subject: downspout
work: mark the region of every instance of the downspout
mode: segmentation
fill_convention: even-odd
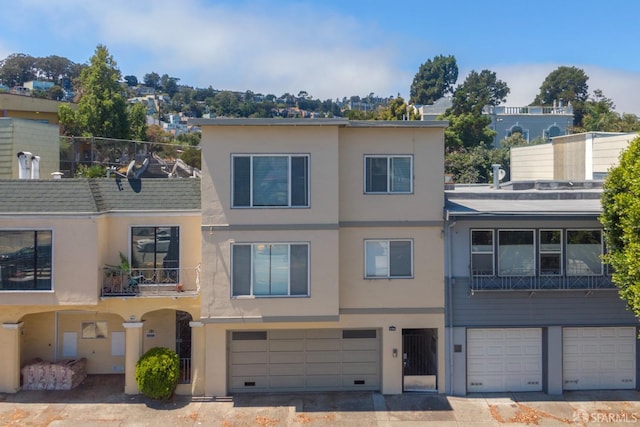
[[[452,347],[453,335],[452,314],[453,310],[452,289],[453,282],[452,273],[452,263],[453,255],[451,240],[452,228],[456,225],[456,221],[450,222],[449,212],[445,212],[445,259],[446,275],[445,279],[446,291],[446,302],[445,307],[446,325],[446,340],[447,344],[446,348],[447,362],[448,367],[447,372],[447,386],[444,388],[447,394],[453,394],[453,358]]]

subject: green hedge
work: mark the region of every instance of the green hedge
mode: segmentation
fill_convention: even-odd
[[[135,377],[139,389],[144,395],[153,399],[164,400],[169,399],[173,394],[177,385],[179,377],[179,357],[175,351],[162,347],[154,347],[145,353],[139,360],[136,365]]]

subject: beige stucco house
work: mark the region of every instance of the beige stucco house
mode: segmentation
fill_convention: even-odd
[[[443,249],[443,140],[446,121],[351,121],[340,119],[291,120],[265,119],[197,119],[192,123],[202,127],[202,297],[201,318],[205,339],[205,395],[212,396],[261,391],[377,390],[389,395],[413,389],[445,391]]]
[[[192,349],[203,348],[200,319],[199,266],[201,260],[200,231],[200,181],[191,179],[175,179],[131,180],[113,179],[0,180],[0,337],[0,346],[5,352],[0,368],[0,392],[15,392],[21,388],[21,369],[36,358],[51,362],[86,359],[86,371],[90,374],[116,374],[125,376],[125,392],[134,394],[138,392],[135,380],[135,364],[144,351],[159,345],[175,349],[181,356],[181,381],[177,393],[203,394],[202,352]],[[121,270],[120,252],[129,261],[132,270],[125,272]]]

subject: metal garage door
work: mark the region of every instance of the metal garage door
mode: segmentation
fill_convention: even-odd
[[[583,328],[563,328],[563,389],[568,390],[607,389],[634,389],[636,384],[636,327],[587,327]]]
[[[542,391],[542,334],[540,328],[511,328],[507,329],[467,329],[467,392],[537,391]]]
[[[369,390],[380,390],[379,333],[376,329],[356,330],[329,329],[331,330],[281,330],[259,331],[234,331],[230,335],[229,374],[231,392],[266,391]]]

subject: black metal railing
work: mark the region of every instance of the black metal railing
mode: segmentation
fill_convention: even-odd
[[[180,358],[180,371],[179,384],[191,384],[191,358]]]

